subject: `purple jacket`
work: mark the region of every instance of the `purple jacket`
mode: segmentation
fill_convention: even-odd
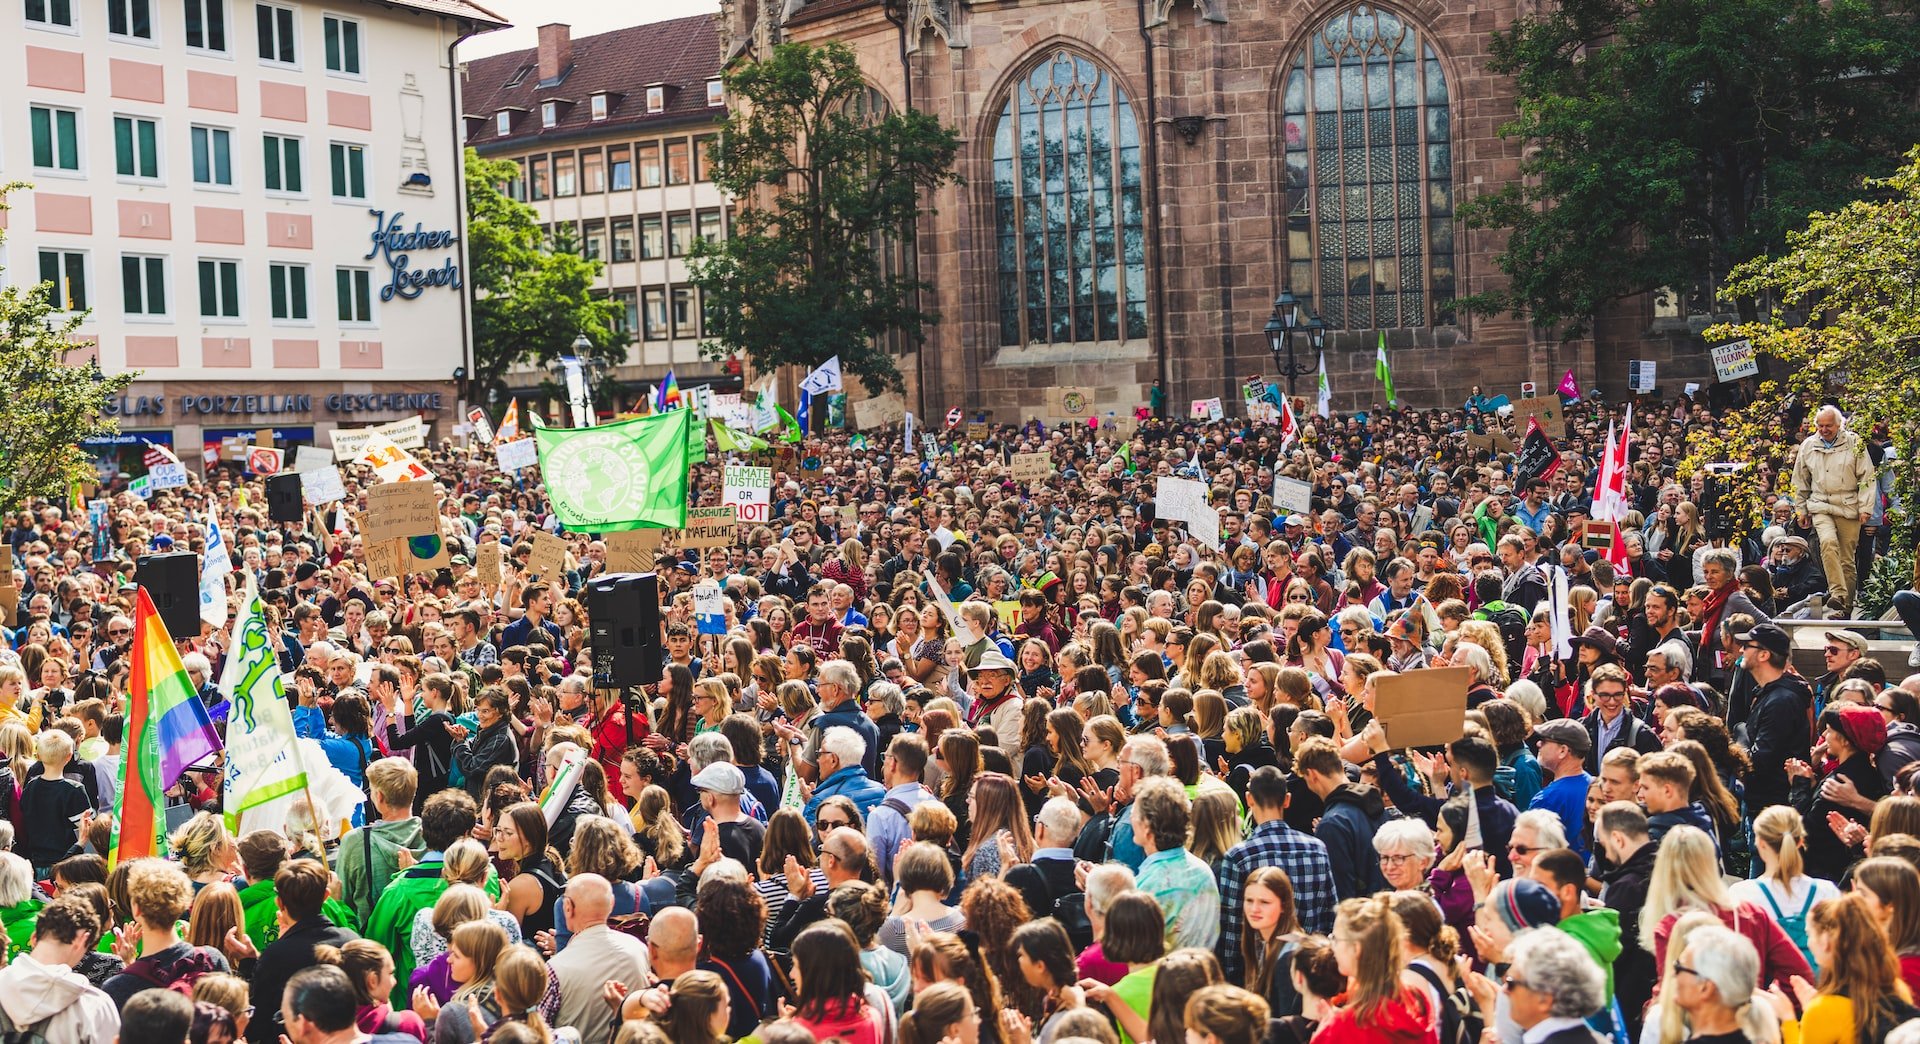
[[[409,981],[409,996],[414,988],[425,986],[438,1004],[445,1005],[457,987],[451,978],[448,954],[444,951],[426,964],[417,968],[411,973]]]
[[[1434,900],[1441,910],[1445,923],[1454,927],[1460,936],[1460,952],[1478,960],[1469,931],[1475,922],[1474,897],[1470,883],[1464,871],[1433,869],[1429,875],[1429,886]]]

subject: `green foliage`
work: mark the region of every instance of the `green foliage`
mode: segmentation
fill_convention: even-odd
[[[132,372],[107,377],[94,365],[75,366],[65,361],[84,315],[56,312],[44,284],[28,287],[0,286],[0,515],[9,515],[41,497],[64,503],[72,483],[98,479],[95,467],[79,442],[118,431],[117,422],[103,413],[108,402],[119,396],[138,374]],[[0,211],[8,210],[7,194],[30,186],[17,182],[0,186]]]
[[[766,61],[738,63],[726,72],[726,90],[739,109],[725,118],[715,157],[715,182],[738,202],[732,234],[722,242],[696,243],[689,269],[705,297],[709,356],[743,354],[761,371],[787,363],[812,367],[834,356],[874,394],[904,383],[884,340],[898,330],[910,349],[924,343],[923,327],[939,319],[915,304],[925,284],[904,271],[888,271],[884,257],[898,244],[911,253],[916,217],[933,212],[924,201],[932,190],[958,179],[951,169],[959,137],[930,114],[914,111],[879,114],[867,111],[868,88],[851,49],[839,43],[818,47],[786,43]]]
[[[1824,402],[1837,403],[1855,432],[1884,427],[1901,464],[1893,471],[1896,489],[1905,505],[1919,504],[1914,464],[1920,451],[1920,148],[1914,148],[1906,165],[1891,177],[1867,183],[1875,198],[1855,202],[1831,213],[1813,213],[1805,229],[1788,234],[1786,252],[1746,263],[1733,272],[1732,290],[1749,296],[1771,296],[1783,309],[1818,316],[1817,322],[1791,326],[1781,318],[1708,329],[1709,344],[1745,336],[1780,378],[1763,381],[1754,402],[1726,417],[1719,432],[1696,430],[1682,473],[1715,461],[1751,461],[1764,457],[1782,466],[1797,437],[1786,421]],[[1733,476],[1734,492],[1751,507],[1760,495],[1751,468]]]
[[[1874,558],[1871,570],[1861,578],[1860,607],[1855,616],[1862,619],[1877,620],[1889,615],[1892,605],[1892,598],[1895,593],[1909,588],[1913,580],[1914,548],[1894,547],[1888,555]]]
[[[553,243],[544,242],[534,209],[505,195],[499,187],[518,173],[513,162],[484,160],[469,148],[466,153],[465,177],[468,219],[468,273],[474,292],[474,379],[479,389],[504,387],[503,377],[513,365],[540,365],[553,358],[575,354],[571,344],[583,333],[595,347],[590,354],[618,363],[624,362],[629,335],[615,332],[616,303],[591,292],[601,263],[583,258],[564,233]]]
[[[1682,293],[1746,260],[1777,250],[1809,212],[1838,207],[1859,196],[1863,178],[1889,174],[1912,139],[1913,82],[1920,55],[1920,25],[1909,0],[1563,0],[1495,35],[1490,69],[1515,78],[1520,112],[1501,132],[1529,149],[1518,179],[1460,208],[1468,227],[1511,230],[1499,263],[1512,285],[1460,302],[1471,311],[1511,313],[1577,337],[1609,301],[1670,287]],[[1736,297],[1742,319],[1755,317],[1755,302]]]

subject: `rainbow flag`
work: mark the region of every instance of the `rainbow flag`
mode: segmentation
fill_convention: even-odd
[[[125,724],[124,747],[115,812],[115,830],[109,863],[163,853],[165,789],[173,785],[190,765],[221,749],[220,740],[145,587],[138,589]]]
[[[682,404],[682,397],[674,372],[670,369],[665,380],[659,387],[659,395],[657,403],[657,410],[661,412],[674,408]]]

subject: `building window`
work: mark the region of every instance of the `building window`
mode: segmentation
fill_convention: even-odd
[[[665,256],[665,238],[663,217],[657,215],[648,215],[640,218],[640,256],[642,260],[655,260]]]
[[[185,34],[187,46],[191,48],[224,53],[228,50],[225,20],[225,0],[185,0]]]
[[[554,193],[556,198],[573,196],[576,194],[575,157],[570,151],[553,155]]]
[[[239,262],[231,260],[199,259],[198,263],[200,314],[205,319],[239,319],[241,314]]]
[[[501,190],[507,197],[520,202],[526,202],[526,182],[524,166],[519,160],[510,160],[514,165],[515,174],[500,186]]]
[[[543,128],[552,128],[556,126],[558,121],[558,103],[553,101],[546,101],[541,104],[541,124]]]
[[[28,22],[42,26],[66,29],[71,29],[74,25],[71,0],[25,0],[25,17]]]
[[[710,107],[721,106],[725,104],[725,97],[723,81],[716,79],[706,81],[706,104]]]
[[[716,242],[723,237],[723,214],[718,208],[699,211],[697,216],[698,228],[697,233],[700,239],[709,242]]]
[[[109,35],[152,41],[151,0],[107,0],[108,22]]]
[[[682,185],[690,182],[691,172],[690,146],[687,139],[679,139],[666,142],[666,183],[670,185]]]
[[[323,29],[326,67],[329,71],[357,77],[362,73],[361,26],[360,21],[327,14],[323,19]]]
[[[1396,15],[1361,4],[1332,17],[1294,58],[1283,87],[1288,283],[1303,299],[1312,296],[1319,312],[1331,328],[1364,330],[1454,323],[1446,303],[1455,296],[1451,146],[1448,89],[1435,51]]]
[[[156,256],[136,255],[123,255],[121,259],[124,313],[129,316],[161,317],[167,315],[165,268],[164,259]]]
[[[665,289],[661,287],[647,287],[642,290],[642,335],[644,340],[663,340],[669,337],[668,315]]]
[[[613,319],[614,332],[627,335],[633,334],[638,329],[639,308],[637,291],[631,289],[615,289],[611,295],[616,307]]]
[[[331,195],[337,199],[363,200],[367,198],[365,176],[365,147],[357,144],[335,142],[330,144]]]
[[[710,182],[713,177],[713,161],[712,152],[717,142],[717,137],[713,135],[705,135],[694,138],[695,181]]]
[[[264,161],[263,166],[265,187],[268,191],[290,194],[299,194],[303,192],[303,183],[300,139],[266,133],[263,137],[264,149]]]
[[[502,136],[510,134],[512,129],[512,112],[508,110],[501,110],[496,113],[496,134]]]
[[[677,257],[685,255],[690,248],[693,228],[692,215],[685,213],[677,213],[668,216],[668,242],[669,256]]]
[[[602,194],[606,188],[604,157],[601,149],[596,148],[581,151],[580,158],[581,190],[582,194]]]
[[[372,322],[371,270],[363,268],[339,267],[336,272],[337,317],[340,322],[347,323],[367,324]]]
[[[160,175],[160,168],[157,124],[155,120],[117,115],[114,119],[116,172],[122,178],[145,180],[157,180]]]
[[[287,321],[305,321],[309,319],[308,295],[308,266],[299,264],[271,263],[269,267],[271,308],[272,319]]]
[[[42,106],[31,106],[30,113],[33,167],[43,170],[79,171],[80,167],[78,124],[78,114],[75,110]]]
[[[256,3],[256,22],[259,56],[262,61],[293,66],[297,61],[295,13],[293,9],[274,4]]]
[[[605,257],[606,223],[599,219],[592,219],[585,222],[581,242],[581,256],[589,260],[598,260]]]
[[[690,286],[675,286],[671,292],[671,305],[674,337],[680,339],[698,338],[700,334],[698,323],[698,310],[696,304],[696,289]]]
[[[662,172],[659,142],[648,142],[637,145],[639,169],[639,185],[643,188],[659,187],[662,183]]]
[[[633,217],[614,217],[612,221],[612,260],[616,262],[631,262],[634,258]]]
[[[89,309],[89,302],[85,251],[41,250],[38,253],[40,282],[48,285],[47,295],[55,307],[68,312],[81,312]]]
[[[610,171],[610,189],[616,191],[633,189],[633,172],[629,146],[610,146],[608,153],[608,164]]]
[[[531,201],[540,201],[548,199],[551,193],[551,185],[547,158],[543,156],[529,158],[529,177],[530,193],[529,197]]]
[[[591,96],[590,103],[590,120],[595,121],[601,121],[606,119],[609,111],[609,99],[605,93],[596,93]]]
[[[1128,340],[1147,336],[1145,243],[1139,131],[1131,105],[1117,83],[1090,60],[1061,49],[1013,85],[995,131],[994,182],[1000,340],[1007,345]]]
[[[651,114],[664,111],[665,90],[664,86],[649,86],[645,88],[646,111]]]
[[[233,186],[231,165],[230,132],[225,129],[195,126],[191,130],[193,177],[195,184]]]

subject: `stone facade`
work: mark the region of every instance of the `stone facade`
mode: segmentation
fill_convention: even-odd
[[[1297,53],[1354,0],[1321,0],[1287,5],[1241,0],[914,0],[893,5],[903,30],[879,0],[728,0],[721,18],[729,52],[752,52],[769,41],[841,41],[854,48],[869,79],[896,109],[907,105],[936,114],[963,138],[957,165],[965,183],[939,191],[920,227],[918,261],[942,318],[921,358],[904,358],[909,403],[931,417],[956,404],[999,411],[1001,418],[1048,414],[1046,388],[1072,385],[1097,388],[1100,412],[1142,404],[1154,379],[1166,382],[1168,410],[1184,413],[1189,400],[1217,395],[1235,401],[1242,380],[1275,370],[1263,329],[1289,266],[1281,115],[1285,79]],[[1143,146],[1148,290],[1147,336],[1124,340],[1002,347],[998,307],[993,156],[995,130],[1010,89],[1035,66],[1062,49],[1095,62],[1130,99]],[[1551,389],[1570,366],[1583,384],[1623,394],[1628,358],[1656,359],[1664,392],[1712,371],[1704,352],[1676,321],[1673,335],[1657,332],[1651,302],[1635,301],[1602,318],[1595,340],[1562,343],[1511,318],[1460,317],[1456,323],[1384,329],[1399,398],[1415,406],[1461,402],[1473,385],[1517,397],[1523,379]],[[1515,107],[1510,83],[1485,69],[1492,33],[1505,29],[1535,0],[1394,0],[1388,10],[1435,50],[1448,90],[1453,200],[1472,199],[1517,177],[1522,147],[1497,134]],[[1326,358],[1337,408],[1365,408],[1381,395],[1371,373],[1379,329],[1337,329],[1327,337]],[[1504,236],[1467,230],[1454,221],[1454,295],[1480,293],[1505,281],[1494,260]],[[1311,397],[1314,377],[1300,378],[1301,394]],[[1312,286],[1292,287],[1312,302]]]

